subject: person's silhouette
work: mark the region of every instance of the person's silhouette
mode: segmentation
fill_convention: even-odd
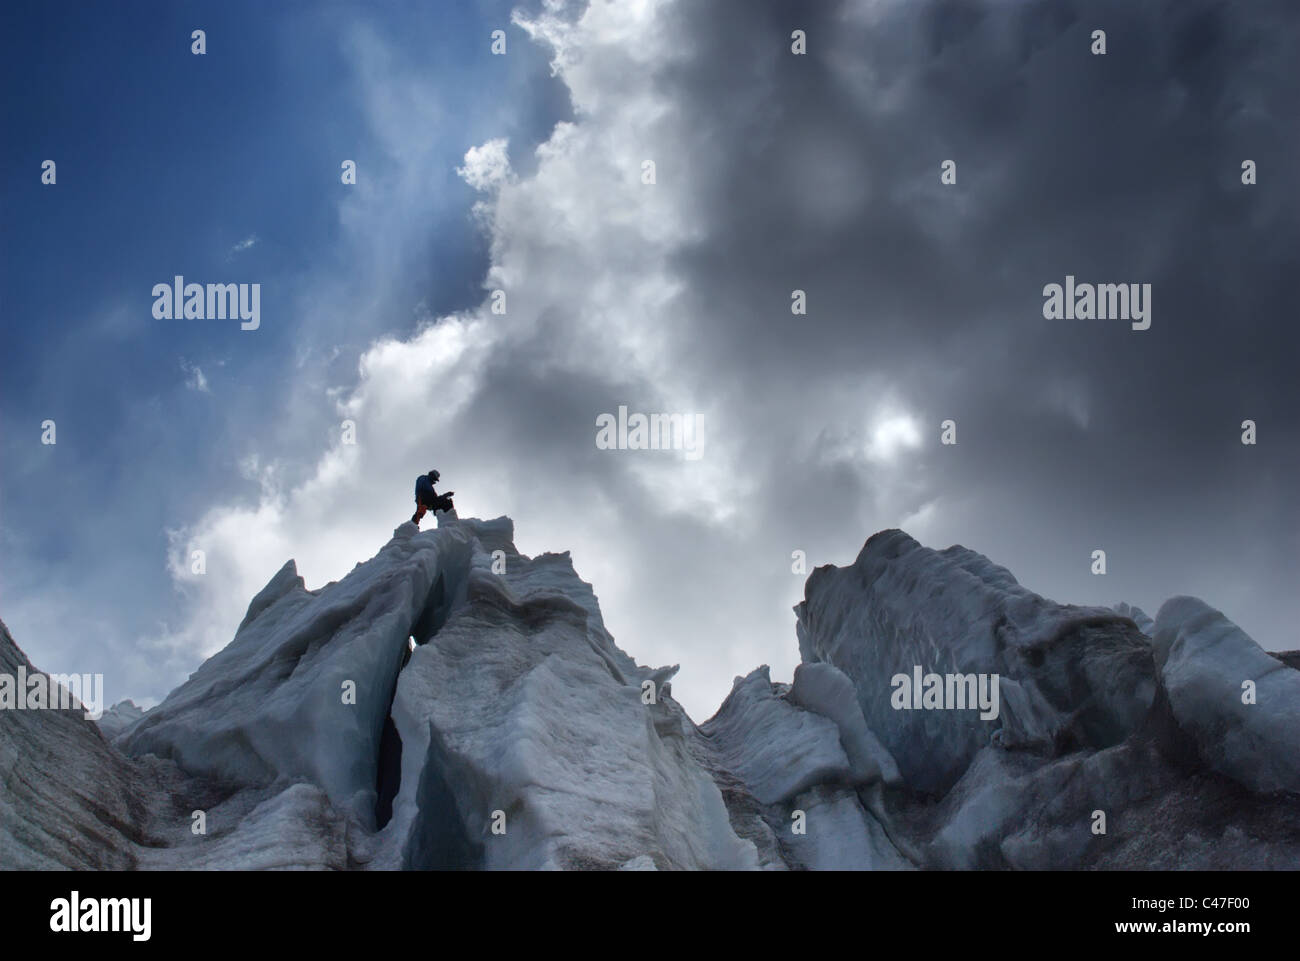
[[[418,526],[426,511],[449,511],[453,509],[452,497],[455,492],[450,492],[440,495],[436,493],[434,486],[441,476],[437,470],[430,470],[427,474],[421,475],[417,478],[415,489],[416,510],[411,520]]]

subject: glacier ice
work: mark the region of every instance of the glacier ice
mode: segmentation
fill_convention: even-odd
[[[232,642],[149,712],[121,701],[94,723],[77,711],[0,711],[0,868],[368,869],[865,870],[1020,868],[1300,867],[1294,824],[1300,811],[1300,653],[1268,655],[1220,612],[1193,598],[1174,598],[1152,619],[1137,607],[1093,608],[1058,604],[1023,588],[1007,570],[965,547],[930,550],[898,530],[875,534],[850,566],[814,570],[795,615],[801,662],[789,683],[773,680],[764,665],[739,678],[713,717],[696,724],[671,696],[677,665],[641,666],[608,634],[593,587],[580,579],[567,553],[526,557],[516,549],[511,519],[480,520],[447,513],[427,532],[403,523],[376,555],[336,582],[308,591],[290,560],[252,600]],[[997,673],[1003,702],[996,719],[956,710],[894,711],[889,680],[918,666],[930,673]],[[0,623],[0,672],[36,671]]]
[[[1199,755],[1210,766],[1256,792],[1286,791],[1300,793],[1300,673],[1269,654],[1221,613],[1197,598],[1179,596],[1164,603],[1157,614],[1153,636],[1155,656],[1174,717],[1194,741]]]
[[[498,576],[483,562],[470,567],[465,600],[430,643],[416,649],[399,680],[391,711],[402,743],[402,781],[376,862],[386,867],[523,869],[608,868],[650,862],[659,868],[735,869],[757,867],[755,847],[733,833],[718,785],[690,757],[684,728],[689,722],[678,705],[666,698],[643,704],[641,680],[663,673],[638,667],[605,633],[591,588],[579,580],[566,553],[527,558],[514,554]]]
[[[868,726],[879,735],[911,788],[940,795],[954,784],[979,750],[992,741],[1051,752],[1076,747],[1103,747],[1121,741],[1140,724],[1154,698],[1155,678],[1149,642],[1130,621],[1109,609],[1059,605],[1023,588],[1007,570],[960,546],[937,551],[922,546],[902,531],[890,530],[872,536],[850,568],[818,567],[807,580],[805,600],[795,608],[802,661],[832,663],[851,679]],[[975,710],[895,711],[890,702],[892,676],[912,673],[917,666],[926,673],[999,675],[1002,703],[998,720],[984,721]]]

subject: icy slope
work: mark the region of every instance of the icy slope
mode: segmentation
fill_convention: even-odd
[[[468,599],[430,643],[417,649],[399,680],[392,713],[402,744],[401,788],[389,828],[383,866],[525,869],[552,868],[616,868],[641,859],[659,868],[732,869],[758,867],[754,845],[735,836],[718,786],[690,756],[686,743],[689,719],[663,692],[672,669],[640,669],[608,638],[589,587],[577,578],[567,554],[505,558],[505,571],[493,574],[487,554],[477,554],[468,578]],[[645,680],[658,688],[652,703],[645,703]]]
[[[898,777],[897,769],[887,752],[866,728],[847,677],[828,665],[803,665],[797,670],[795,685],[773,684],[766,665],[735,681],[734,688],[715,716],[699,727],[699,733],[714,759],[713,764],[745,786],[768,837],[787,866],[809,869],[895,870],[912,867],[888,840],[882,827],[863,805],[857,791]]]
[[[135,866],[130,851],[144,820],[140,783],[106,742],[94,722],[85,719],[83,710],[6,710],[0,713],[0,868],[13,869],[84,868],[121,869]],[[28,675],[38,673],[0,622],[0,672],[15,678],[21,666]]]
[[[378,553],[338,582],[307,592],[290,560],[253,600],[234,640],[152,711],[119,704],[95,725],[78,712],[0,710],[0,868],[293,869],[784,869],[1300,867],[1300,676],[1296,654],[1269,656],[1219,612],[1192,598],[1175,598],[1152,620],[1135,607],[1076,608],[1036,596],[990,560],[961,547],[932,551],[896,530],[871,537],[852,566],[816,570],[796,611],[802,663],[790,683],[774,682],[763,666],[738,679],[714,718],[696,726],[671,696],[672,667],[640,667],[607,633],[595,595],[564,554],[520,555],[509,518],[484,521],[443,516],[433,532],[402,524]],[[908,710],[893,701],[893,676],[925,672],[996,675],[1000,699],[995,718],[953,704]],[[6,630],[0,631],[0,675],[33,670]]]
[[[736,834],[714,773],[695,754],[695,727],[670,696],[674,668],[640,668],[606,633],[594,593],[575,573],[566,555],[521,556],[508,517],[488,522],[443,517],[434,532],[403,524],[376,556],[336,583],[308,592],[289,561],[254,599],[232,643],[141,719],[122,709],[126,728],[110,748],[88,723],[108,769],[127,781],[123,795],[145,809],[176,808],[142,847],[127,836],[107,846],[122,866],[406,868],[758,868],[756,845]],[[191,797],[201,797],[208,834],[185,831]],[[161,805],[153,790],[177,795]],[[425,642],[410,653],[408,638]]]
[[[414,524],[404,527],[374,558],[358,566],[341,581],[309,593],[290,560],[252,601],[234,639],[122,738],[119,745],[126,754],[168,757],[188,772],[243,785],[264,786],[285,778],[303,778],[320,787],[336,806],[350,810],[365,823],[373,818],[378,748],[399,668],[411,635],[431,636],[464,587],[471,554],[471,537],[461,530],[433,532],[416,538]]]
[[[898,763],[903,783],[858,787],[858,797],[897,851],[917,866],[929,868],[1300,868],[1300,759],[1300,674],[1283,657],[1272,658],[1220,613],[1192,598],[1177,598],[1163,606],[1155,622],[1137,607],[1081,608],[1056,604],[1021,587],[1009,572],[964,547],[929,550],[898,530],[873,535],[849,568],[819,568],[808,578],[805,600],[796,609],[803,666],[834,665],[851,679],[867,727]],[[1001,706],[995,720],[951,705],[921,710],[899,709],[891,700],[891,678],[919,667],[925,672],[999,675]],[[1244,705],[1242,683],[1255,682],[1257,701]],[[758,748],[739,752],[752,764],[763,755]],[[749,775],[760,787],[770,779],[767,770]]]
[[[56,869],[347,868],[346,820],[331,808],[322,791],[305,783],[279,790],[244,789],[187,774],[168,761],[152,757],[128,759],[106,741],[100,729],[79,710],[7,710],[0,713],[0,869]],[[0,623],[0,672],[13,676],[21,664],[29,676],[37,673]],[[196,835],[193,813],[204,812],[206,834]]]
[[[121,735],[141,720],[146,713],[129,699],[118,703],[106,710],[96,723],[104,737],[111,740]]]
[[[832,663],[853,681],[865,720],[897,761],[906,784],[919,791],[942,794],[957,781],[980,749],[996,740],[1004,747],[1026,747],[1051,753],[1065,747],[1104,747],[1120,742],[1141,723],[1154,697],[1155,676],[1149,643],[1131,620],[1105,608],[1083,608],[1056,604],[1021,587],[1009,571],[960,546],[938,551],[926,548],[901,531],[891,530],[870,537],[852,567],[819,567],[808,579],[805,599],[796,609],[800,650],[803,661]],[[912,676],[919,667],[921,673],[999,675],[999,717],[985,720],[974,710],[894,710],[891,680],[897,674]]]
[[[1176,597],[1162,605],[1155,623],[1154,640],[1155,654],[1175,719],[1194,740],[1199,755],[1209,766],[1257,792],[1288,791],[1300,794],[1300,673],[1264,651],[1221,613],[1195,598]]]

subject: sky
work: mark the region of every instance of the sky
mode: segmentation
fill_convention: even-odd
[[[1151,615],[1172,595],[1200,595],[1272,651],[1299,648],[1300,442],[1293,291],[1300,253],[1298,9],[1290,1],[796,2],[234,3],[5,3],[0,272],[0,618],[43,671],[104,673],[107,700],[154,704],[229,641],[251,598],[291,556],[311,589],[341,577],[380,548],[410,512],[414,476],[437,467],[462,516],[512,516],[521,552],[570,551],[618,644],[645,665],[682,664],[672,691],[697,721],[710,716],[737,677],[764,663],[788,681],[798,660],[792,609],[813,566],[851,563],[872,532],[899,526],[930,547],[964,544],[1010,569],[1025,586],[1063,603],[1140,605]],[[153,287],[178,275],[193,283],[260,283],[260,321],[155,318]],[[1150,328],[1136,331],[1126,319],[1045,318],[1044,287],[1076,282],[1151,284]],[[619,410],[678,413],[703,427],[697,451],[606,449],[597,442],[597,419]]]

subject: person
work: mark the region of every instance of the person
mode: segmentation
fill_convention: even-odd
[[[452,496],[454,492],[450,492],[440,495],[436,493],[434,485],[439,481],[440,475],[437,470],[430,470],[427,474],[421,475],[416,480],[415,492],[416,510],[411,520],[418,526],[426,511],[435,511],[440,510],[449,511],[453,509]]]

